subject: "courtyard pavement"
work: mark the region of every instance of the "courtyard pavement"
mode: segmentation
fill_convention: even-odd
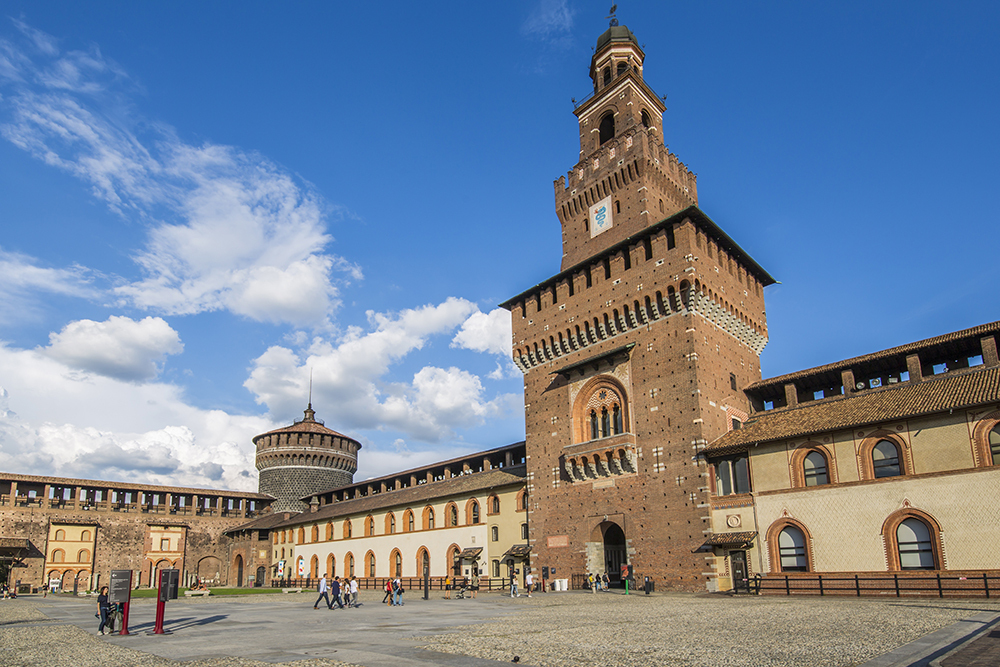
[[[398,609],[380,605],[381,593],[362,591],[362,607],[344,610],[312,609],[315,593],[244,596],[170,601],[166,608],[166,635],[152,635],[156,604],[151,600],[136,600],[130,613],[130,636],[96,636],[95,601],[78,598],[26,596],[14,601],[0,601],[0,664],[18,667],[104,666],[137,667],[192,665],[211,667],[287,664],[297,667],[323,667],[348,664],[366,667],[485,666],[511,663],[516,655],[520,664],[554,667],[667,665],[737,667],[832,666],[899,667],[1000,665],[1000,603],[993,601],[758,597],[677,594],[551,593],[513,599],[489,592],[474,600],[443,600],[439,591],[426,601],[415,591],[406,592],[407,604]]]

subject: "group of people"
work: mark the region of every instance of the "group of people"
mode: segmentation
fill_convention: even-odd
[[[457,580],[448,575],[445,579],[445,599],[451,599],[451,593],[453,589],[456,591],[456,598],[464,598],[467,591],[472,599],[476,599],[480,586],[480,578],[478,572],[474,571],[469,581],[467,586],[460,587]]]
[[[0,589],[0,593],[3,599],[17,599],[17,590],[16,586],[12,588],[12,587],[5,583]]]
[[[600,591],[610,591],[610,578],[606,572],[603,574],[589,573],[587,581],[589,587],[593,593]]]
[[[405,591],[402,585],[401,579],[398,576],[387,581],[384,588],[385,594],[382,603],[391,606],[402,606],[402,595]]]
[[[327,608],[332,610],[335,604],[340,609],[360,606],[358,599],[358,586],[357,577],[345,577],[342,582],[340,576],[335,576],[328,586],[327,576],[325,572],[319,583],[319,596],[314,604],[314,609],[318,609],[320,601],[325,600]]]

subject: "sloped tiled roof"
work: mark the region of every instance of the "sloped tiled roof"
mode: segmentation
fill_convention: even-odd
[[[276,513],[269,513],[244,524],[228,529],[223,533],[233,533],[245,530],[268,530],[293,518],[301,514],[296,512],[278,512]]]
[[[1000,367],[973,370],[937,378],[929,378],[917,383],[903,383],[870,393],[765,413],[756,413],[739,429],[728,432],[706,447],[703,453],[710,456],[746,450],[751,445],[939,412],[953,408],[963,408],[1000,401]]]
[[[758,381],[746,387],[745,391],[751,391],[775,385],[782,385],[800,378],[848,368],[869,362],[892,357],[905,355],[926,348],[945,343],[957,341],[968,338],[976,338],[993,333],[1000,332],[1000,320],[967,329],[930,338],[824,365]]]
[[[341,517],[352,514],[370,512],[396,506],[422,504],[429,500],[446,496],[458,495],[515,484],[523,484],[527,466],[521,465],[508,468],[496,469],[485,472],[459,476],[397,490],[393,490],[353,499],[335,502],[321,507],[318,511],[299,514],[280,524],[284,527]]]

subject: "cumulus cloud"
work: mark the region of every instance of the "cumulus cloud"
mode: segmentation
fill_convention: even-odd
[[[303,356],[286,347],[274,346],[257,358],[245,386],[276,414],[292,414],[301,409],[312,370],[314,402],[327,406],[325,413],[339,426],[349,429],[398,430],[417,440],[435,443],[453,435],[455,429],[479,425],[488,417],[502,413],[511,404],[507,396],[488,397],[478,376],[462,369],[426,366],[416,371],[409,382],[387,382],[382,380],[392,365],[399,362],[411,352],[422,348],[432,336],[449,334],[479,311],[475,304],[463,299],[449,298],[444,303],[405,310],[395,314],[369,312],[370,330],[350,328],[335,344],[316,338]]]
[[[166,314],[186,314],[225,309],[250,319],[307,326],[326,325],[331,311],[339,305],[339,281],[362,278],[359,267],[325,251],[332,238],[325,232],[326,215],[339,212],[326,204],[309,187],[260,155],[213,143],[189,144],[164,124],[144,121],[121,90],[129,80],[125,73],[96,49],[61,53],[55,40],[21,23],[19,27],[30,42],[22,48],[0,39],[0,135],[41,161],[68,172],[91,186],[93,194],[123,217],[144,220],[150,228],[147,245],[132,254],[142,275],[123,280],[114,291],[121,303]]]
[[[512,327],[509,312],[501,308],[497,308],[488,313],[476,312],[463,323],[461,328],[452,341],[452,347],[458,347],[480,352],[488,352],[510,357],[511,351]]]
[[[256,477],[252,436],[278,426],[266,417],[231,415],[219,410],[203,410],[188,405],[178,387],[162,383],[137,384],[95,374],[85,374],[38,350],[18,350],[0,342],[0,372],[6,386],[18,389],[12,394],[0,387],[0,469],[14,472],[129,481],[144,483],[256,490]]]
[[[49,356],[62,362],[69,367],[127,381],[151,380],[160,372],[160,364],[165,355],[182,353],[183,349],[179,334],[160,318],[147,317],[139,321],[124,316],[113,316],[104,322],[81,320],[67,324],[60,333],[50,333],[50,345],[42,350]]]

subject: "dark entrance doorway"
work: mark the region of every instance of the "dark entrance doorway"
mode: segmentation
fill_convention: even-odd
[[[603,535],[605,563],[605,571],[612,582],[621,583],[620,571],[623,563],[627,563],[626,556],[626,544],[624,532],[621,527],[614,523],[610,522],[604,526]]]
[[[254,583],[254,587],[261,587],[264,585],[265,577],[265,567],[260,565],[257,569],[256,577]]]
[[[744,591],[749,593],[749,582],[747,572],[746,551],[730,551],[730,557],[731,573],[732,577],[733,587],[736,592]]]
[[[235,583],[236,587],[243,587],[243,560],[241,555],[237,555],[235,564],[236,568],[236,579]]]

